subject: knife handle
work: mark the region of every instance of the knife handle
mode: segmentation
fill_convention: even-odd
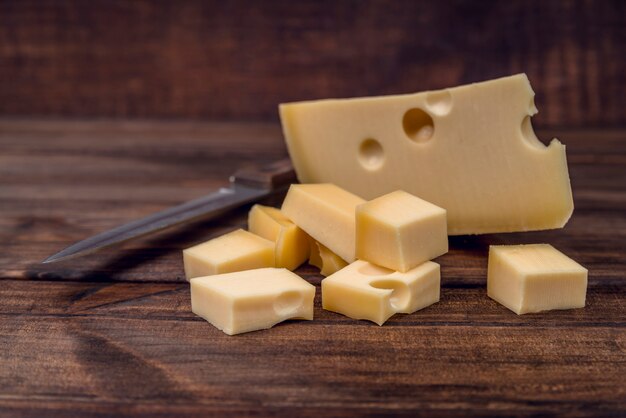
[[[269,164],[264,166],[243,168],[237,171],[230,179],[232,183],[248,186],[273,190],[287,187],[291,184],[297,182],[297,177],[290,159],[286,158]]]

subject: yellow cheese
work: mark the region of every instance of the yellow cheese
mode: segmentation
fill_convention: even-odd
[[[300,182],[305,183],[332,183],[369,200],[400,188],[447,210],[448,230],[449,235],[537,230],[563,227],[571,215],[573,204],[564,146],[554,138],[547,148],[535,137],[529,118],[537,112],[533,100],[534,94],[525,73],[490,81],[437,91],[382,97],[329,100],[281,104],[280,114],[286,142]]]
[[[308,263],[320,269],[324,268],[323,267],[323,262],[320,253],[320,249],[317,242],[313,239],[309,237],[310,253]]]
[[[191,279],[191,299],[192,311],[206,320],[227,334],[231,335],[268,328],[287,319],[313,320],[313,303],[315,292],[315,287],[287,269],[264,268]]]
[[[242,229],[239,229],[195,246],[183,250],[184,269],[187,280],[196,277],[267,267],[274,267],[275,259],[274,252],[275,244],[270,241]]]
[[[356,254],[357,258],[394,270],[405,272],[427,261],[446,253],[448,249],[448,239],[446,223],[446,210],[403,191],[395,191],[358,206],[356,210]]]
[[[489,254],[487,287],[489,296],[514,312],[520,314],[559,309],[581,308],[585,306],[588,273],[586,269],[548,244],[535,244],[531,245],[490,246]]]
[[[271,207],[259,205],[254,205],[249,213],[248,220],[248,224],[250,232],[267,239],[275,242],[275,266],[294,270],[308,259],[309,255],[309,238],[306,233],[292,222],[278,209]]]
[[[395,313],[411,313],[440,301],[440,268],[438,264],[429,261],[405,273],[397,272],[360,260],[358,260],[322,281],[322,303],[324,309],[343,314],[352,318],[369,320],[381,325]]]
[[[355,260],[355,208],[365,200],[332,184],[292,184],[286,196],[281,209],[284,214],[313,238],[343,259],[350,262]]]
[[[316,255],[311,257],[310,263],[320,269],[320,274],[325,277],[329,276],[347,266],[348,264],[345,260],[318,242],[314,241],[316,248],[312,250]]]

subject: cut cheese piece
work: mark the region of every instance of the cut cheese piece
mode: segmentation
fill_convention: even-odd
[[[275,245],[272,241],[267,240],[245,230],[239,229],[195,246],[183,250],[184,269],[187,280],[196,277],[267,267],[274,267],[275,259],[274,251]]]
[[[326,277],[342,269],[348,265],[348,263],[336,254],[322,244],[317,243],[319,250],[320,257],[322,261],[322,265],[320,273],[321,275]]]
[[[287,319],[313,319],[313,303],[315,292],[315,287],[287,269],[265,268],[191,279],[191,299],[192,311],[229,335],[270,328],[274,325]]]
[[[429,261],[405,273],[397,272],[360,260],[358,260],[322,281],[322,303],[324,309],[343,314],[352,318],[369,320],[381,325],[395,313],[411,313],[431,305],[439,301],[440,293],[440,266],[436,263]]]
[[[308,259],[309,255],[309,238],[306,233],[287,218],[279,209],[258,204],[253,206],[249,213],[248,222],[250,232],[267,239],[275,242],[276,246],[275,251],[275,266],[294,270]]]
[[[326,277],[340,270],[348,265],[348,263],[325,246],[313,240],[315,247],[311,249],[312,253],[309,262],[320,269],[320,274]]]
[[[446,223],[446,210],[403,191],[396,191],[357,206],[356,214],[356,254],[357,258],[394,270],[405,272],[427,261],[444,254],[448,251],[448,239]]]
[[[355,260],[355,211],[358,204],[365,203],[363,199],[332,184],[292,184],[286,196],[281,209],[284,214],[308,234],[343,259],[350,262]]]
[[[490,246],[489,254],[487,287],[489,296],[514,312],[520,314],[559,309],[581,308],[585,306],[588,273],[586,269],[548,244],[534,244],[530,245]]]
[[[308,263],[320,269],[320,271],[323,267],[323,261],[320,254],[320,249],[317,242],[313,239],[309,237],[310,253]]]
[[[280,114],[286,142],[300,182],[305,183],[330,182],[369,200],[400,188],[447,210],[448,231],[450,235],[537,230],[563,227],[572,214],[573,204],[564,146],[555,138],[547,148],[535,137],[529,118],[537,112],[533,101],[534,93],[525,74],[450,89],[413,94],[382,97],[330,100],[281,104]]]

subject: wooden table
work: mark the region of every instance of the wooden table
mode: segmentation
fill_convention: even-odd
[[[0,416],[196,416],[281,415],[285,416],[422,415],[512,415],[625,416],[626,407],[626,131],[565,131],[555,133],[566,143],[576,206],[575,214],[563,230],[451,238],[451,252],[438,259],[442,266],[442,301],[415,314],[394,316],[382,327],[321,310],[319,292],[320,276],[308,265],[297,271],[316,286],[315,321],[289,321],[270,330],[229,337],[191,313],[189,287],[183,277],[181,249],[245,224],[246,208],[214,221],[201,222],[125,246],[57,264],[39,265],[41,260],[73,242],[140,216],[204,194],[221,185],[235,168],[250,162],[264,163],[287,155],[277,124],[20,121],[3,120],[0,127]],[[585,309],[518,316],[487,297],[485,285],[488,244],[549,242],[590,269],[587,305]],[[555,132],[540,132],[542,138],[550,138]]]

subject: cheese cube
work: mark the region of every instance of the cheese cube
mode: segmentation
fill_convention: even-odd
[[[448,242],[446,220],[446,210],[403,191],[396,191],[357,206],[356,212],[356,257],[393,270],[405,272],[448,251]]]
[[[319,268],[320,268],[320,274],[326,277],[340,270],[348,265],[348,263],[336,254],[323,245],[313,240],[312,239],[313,247],[311,249],[311,256],[309,263]]]
[[[274,325],[288,319],[313,320],[313,303],[315,292],[315,287],[295,274],[285,269],[265,268],[191,279],[191,299],[192,311],[229,335],[270,328]]]
[[[534,102],[534,93],[525,73],[512,76],[443,90],[391,96],[311,101],[280,104],[280,117],[287,146],[300,183],[332,183],[369,200],[400,188],[447,210],[448,234],[453,235],[537,230],[563,227],[573,212],[573,202],[564,145],[554,138],[547,147],[534,134],[530,118],[538,112]]]
[[[529,313],[558,309],[581,308],[585,306],[587,283],[587,270],[576,262],[563,254],[549,244],[534,244],[532,245],[512,245],[490,246],[489,253],[487,287],[489,297],[495,300],[519,315]]]
[[[183,250],[184,269],[187,280],[196,277],[267,267],[274,267],[275,259],[274,251],[275,245],[274,243],[242,229],[239,229],[195,246]]]
[[[352,318],[369,320],[381,325],[389,318],[396,313],[411,313],[440,301],[440,266],[436,263],[428,261],[405,273],[397,272],[360,260],[358,260],[332,275],[322,281],[322,303],[324,309],[343,314]]]
[[[282,212],[297,225],[313,238],[328,248],[346,261],[350,262],[355,260],[355,210],[357,205],[364,203],[363,199],[332,184],[292,184],[282,205]]]
[[[258,204],[253,206],[249,213],[248,222],[250,232],[267,239],[275,242],[275,266],[294,270],[308,259],[309,255],[309,238],[306,233],[287,218],[279,209]]]

